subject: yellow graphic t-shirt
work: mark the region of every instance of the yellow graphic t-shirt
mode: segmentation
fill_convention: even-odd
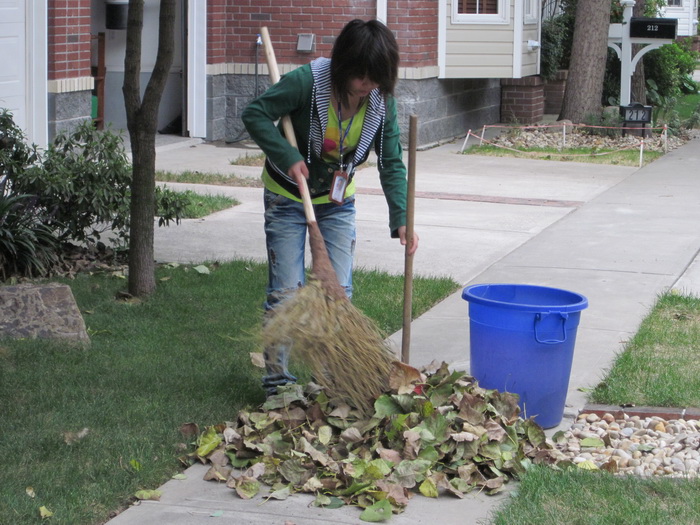
[[[339,163],[340,131],[337,112],[333,105],[329,103],[328,112],[328,120],[322,148],[321,159],[327,162]],[[355,150],[359,141],[367,107],[367,101],[365,100],[358,111],[352,118],[344,120],[342,124],[343,134],[343,156],[347,159],[348,153]],[[301,201],[301,199],[291,194],[271,178],[265,169],[261,178],[266,188],[276,193],[297,201]],[[346,188],[345,197],[352,196],[355,192],[354,177]],[[314,204],[330,202],[328,195],[311,199]]]

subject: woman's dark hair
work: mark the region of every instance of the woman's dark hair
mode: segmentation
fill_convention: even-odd
[[[339,99],[345,100],[348,94],[349,82],[352,78],[362,78],[367,77],[373,82],[379,85],[379,90],[384,96],[393,94],[398,75],[399,53],[397,42],[392,32],[382,23],[376,20],[364,21],[356,18],[346,25],[336,39],[333,48],[331,58],[331,81],[334,89]]]

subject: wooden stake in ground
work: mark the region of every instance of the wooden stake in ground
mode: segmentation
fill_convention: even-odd
[[[406,236],[407,242],[405,248],[404,293],[403,324],[402,335],[401,362],[408,364],[410,355],[410,343],[412,312],[413,266],[413,255],[411,251],[414,234],[415,186],[416,157],[417,143],[417,126],[418,118],[415,114],[409,117],[409,138],[408,171],[407,205],[406,218]]]
[[[275,312],[265,324],[263,332],[263,342],[267,348],[293,343],[292,355],[300,358],[310,368],[315,380],[323,387],[330,398],[348,402],[365,412],[373,408],[373,400],[387,389],[389,375],[394,357],[374,323],[352,305],[338,281],[316,220],[306,180],[302,177],[298,182],[305,213],[312,257],[312,279],[291,297],[275,308]],[[261,34],[272,84],[279,80],[279,71],[267,27],[262,27]],[[297,147],[293,126],[287,115],[281,119],[285,136],[292,146]]]

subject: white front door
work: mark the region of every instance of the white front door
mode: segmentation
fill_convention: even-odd
[[[27,119],[27,85],[26,62],[26,17],[25,0],[0,0],[0,108],[7,109],[13,113],[15,123],[26,132],[28,124]]]

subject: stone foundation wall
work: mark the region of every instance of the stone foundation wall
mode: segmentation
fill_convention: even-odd
[[[498,80],[471,79],[462,80],[429,78],[418,80],[399,80],[396,91],[398,114],[403,144],[408,142],[409,117],[413,114],[418,115],[418,146],[427,146],[464,136],[469,129],[476,129],[484,125],[498,122],[500,117],[501,87]],[[256,81],[254,75],[218,75],[208,77],[208,127],[207,140],[237,141],[247,136],[240,117],[243,110],[256,93],[263,93],[269,85],[269,80],[260,75]]]
[[[53,140],[58,133],[69,132],[83,122],[92,120],[92,93],[89,89],[84,91],[79,91],[60,93],[48,93],[48,123],[49,141]]]

